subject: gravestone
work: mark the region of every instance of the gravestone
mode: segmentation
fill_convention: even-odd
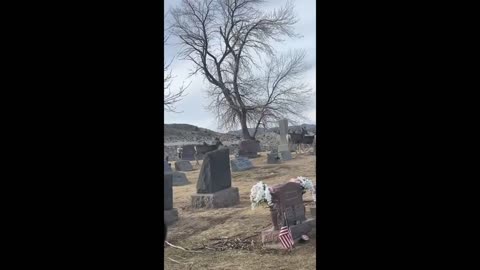
[[[258,152],[262,151],[261,150],[259,142],[255,140],[243,140],[245,141],[241,141],[239,145],[239,150],[238,155],[243,157],[254,158],[258,157]]]
[[[174,222],[178,220],[178,213],[177,209],[173,208],[173,190],[172,186],[173,174],[171,173],[165,173],[164,176],[164,220],[165,224],[169,225],[174,223]]]
[[[277,151],[272,151],[269,153],[267,153],[267,164],[277,164],[281,163],[281,159]]]
[[[193,166],[191,165],[190,161],[186,160],[175,161],[175,170],[178,171],[189,171],[193,170]]]
[[[287,161],[285,160],[290,160],[292,159],[289,146],[287,139],[288,127],[288,120],[286,119],[281,119],[283,120],[279,120],[279,121],[280,143],[278,147],[278,151],[282,160]]]
[[[187,177],[186,178],[186,174],[178,171],[175,171],[171,174],[173,175],[172,184],[174,186],[181,186],[185,185],[190,184]]]
[[[293,182],[287,182],[287,183],[274,186],[270,188],[273,206],[270,208],[271,212],[272,228],[264,231],[262,231],[262,242],[264,247],[275,248],[281,248],[281,245],[278,239],[278,235],[282,226],[285,224],[285,217],[291,231],[293,239],[296,241],[300,240],[301,236],[310,232],[315,225],[315,219],[307,219],[305,215],[305,207],[303,203],[302,192],[302,188],[300,184]]]
[[[282,159],[280,160],[288,161],[286,160],[291,160],[292,158],[291,153],[288,149],[288,151],[280,151],[279,153],[279,157]]]
[[[231,177],[229,153],[229,148],[224,148],[209,152],[205,156],[202,165],[197,183],[197,194],[192,195],[192,208],[218,208],[229,207],[239,203],[239,193],[238,188],[231,187]]]
[[[182,155],[182,160],[193,161],[195,160],[195,152],[194,145],[184,145],[186,146],[182,146],[183,150]]]
[[[243,171],[253,168],[253,166],[251,162],[248,158],[238,156],[237,158],[230,161],[232,172]]]

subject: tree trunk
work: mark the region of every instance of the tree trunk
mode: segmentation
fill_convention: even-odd
[[[246,115],[244,114],[243,113],[240,117],[241,128],[242,130],[243,139],[246,140],[252,140],[255,138],[251,136],[248,130]]]

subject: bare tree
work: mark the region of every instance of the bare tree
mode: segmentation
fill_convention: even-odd
[[[302,64],[304,53],[291,54],[287,56],[277,57],[271,43],[275,41],[282,41],[281,37],[297,37],[292,26],[298,21],[293,13],[293,5],[289,3],[282,7],[271,12],[262,12],[259,7],[263,0],[183,0],[179,7],[172,9],[173,18],[172,33],[178,37],[182,44],[181,56],[193,63],[195,68],[192,74],[201,73],[211,85],[207,93],[213,99],[210,109],[216,112],[220,127],[230,129],[240,125],[244,139],[254,139],[260,124],[267,126],[268,122],[290,114],[297,115],[303,110],[304,94],[308,89],[301,84],[294,84],[303,70]],[[259,64],[265,55],[271,62],[263,69]],[[248,129],[249,125],[256,128],[252,136]]]
[[[174,78],[172,74],[171,66],[173,59],[167,64],[164,60],[164,110],[172,112],[176,112],[175,104],[181,100],[186,95],[184,93],[188,86],[182,85],[178,90],[174,91],[171,90],[172,82]],[[164,45],[167,45],[168,40],[170,36],[169,33],[169,28],[164,29]],[[167,16],[165,13],[164,17],[166,18]]]

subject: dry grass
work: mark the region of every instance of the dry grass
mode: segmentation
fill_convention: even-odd
[[[266,154],[261,152],[261,157],[252,160],[254,168],[247,171],[232,173],[232,186],[239,188],[240,196],[240,204],[230,208],[206,210],[193,210],[190,206],[191,195],[196,192],[196,184],[200,167],[195,165],[193,171],[186,173],[191,185],[174,187],[174,207],[178,209],[179,215],[179,220],[169,228],[167,239],[171,244],[189,249],[194,249],[202,252],[188,252],[169,246],[165,247],[165,269],[169,270],[180,269],[276,269],[315,269],[316,247],[315,230],[310,234],[311,240],[305,244],[298,245],[294,251],[288,254],[280,250],[262,250],[260,232],[271,227],[271,220],[269,210],[262,207],[251,210],[249,199],[251,186],[260,180],[269,185],[273,185],[287,182],[291,178],[304,175],[316,183],[315,170],[315,156],[309,155],[293,155],[294,159],[278,165],[272,165],[266,164]],[[243,239],[253,240],[253,246],[248,249],[231,249],[220,251],[202,248],[218,242],[218,238]],[[307,200],[312,199],[310,194],[306,193],[303,198]],[[307,215],[311,214],[307,210]]]

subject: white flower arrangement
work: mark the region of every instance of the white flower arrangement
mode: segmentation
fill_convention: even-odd
[[[252,203],[252,210],[261,204],[265,203],[269,206],[273,205],[272,204],[272,199],[270,191],[267,185],[260,181],[260,182],[256,184],[251,188],[251,192],[250,199]]]
[[[311,191],[314,202],[316,202],[316,192],[312,181],[309,179],[305,177],[301,176],[298,177],[291,180],[293,180],[297,182],[301,185],[303,189],[303,193],[305,193],[307,191]]]

